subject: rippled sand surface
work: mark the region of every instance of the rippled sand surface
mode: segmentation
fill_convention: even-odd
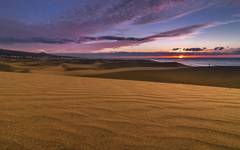
[[[111,150],[116,149],[145,149],[178,150],[182,149],[197,150],[223,150],[240,149],[240,90],[236,89],[201,86],[154,83],[149,82],[96,79],[55,75],[7,73],[0,72],[0,149],[16,150],[20,149],[41,150],[54,150],[107,149]]]

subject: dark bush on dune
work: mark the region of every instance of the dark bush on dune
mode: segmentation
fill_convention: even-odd
[[[23,68],[19,68],[11,66],[11,65],[0,63],[0,71],[11,72],[25,73],[29,73],[31,71],[29,69]]]
[[[4,71],[11,72],[15,71],[15,70],[12,66],[5,64],[0,63],[0,71]]]

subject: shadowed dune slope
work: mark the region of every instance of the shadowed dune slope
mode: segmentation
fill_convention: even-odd
[[[55,75],[33,74],[25,74],[0,72],[0,149],[15,150],[15,149],[38,150],[111,149],[145,149],[178,150],[182,149],[187,150],[236,150],[240,149],[240,89],[234,89],[198,86],[170,84],[133,81],[109,80]]]
[[[167,83],[179,83],[186,84],[201,85],[212,86],[221,87],[240,88],[240,67],[192,67],[190,68],[178,68],[174,69],[158,70],[131,70],[118,72],[114,72],[99,74],[91,75],[87,75],[85,76],[92,77],[104,78],[115,79],[133,80],[142,81],[162,82]]]

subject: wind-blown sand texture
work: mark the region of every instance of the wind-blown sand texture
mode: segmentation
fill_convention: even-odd
[[[174,84],[170,84],[136,81],[128,81],[105,79],[93,79],[89,78],[39,74],[6,73],[0,72],[0,149],[15,150],[21,149],[42,150],[50,150],[111,149],[145,149],[178,150],[182,149],[197,150],[229,150],[240,149],[240,90],[236,89]]]

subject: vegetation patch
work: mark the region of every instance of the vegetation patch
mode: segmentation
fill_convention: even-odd
[[[11,72],[25,73],[29,73],[31,71],[29,69],[25,68],[21,68],[12,66],[7,64],[1,63],[0,64],[0,71]]]

